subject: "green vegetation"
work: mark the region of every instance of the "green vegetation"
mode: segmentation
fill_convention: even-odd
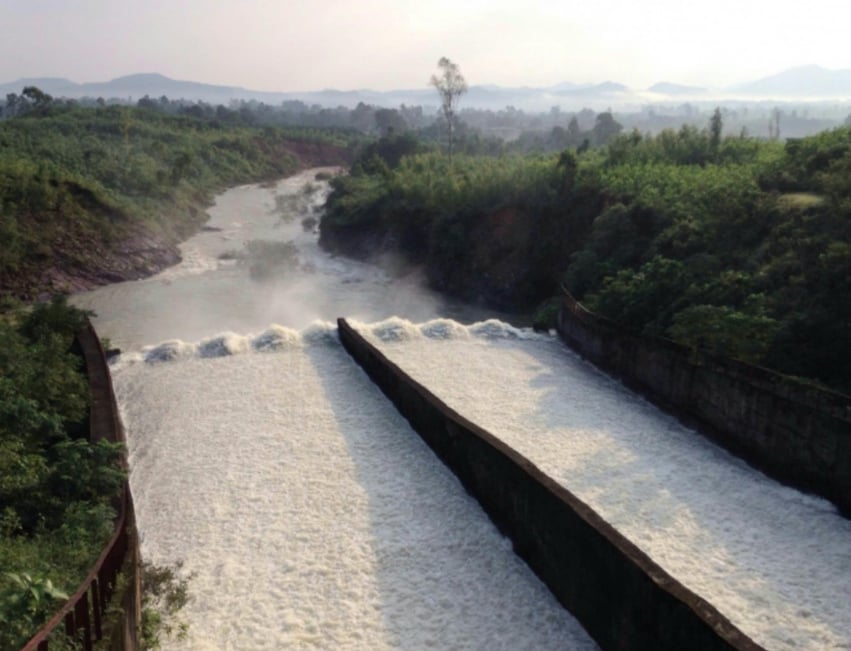
[[[116,106],[86,109],[56,104],[46,100],[17,117],[0,121],[0,287],[0,294],[29,298],[58,288],[52,280],[58,272],[86,277],[113,271],[108,267],[114,258],[116,267],[127,263],[123,245],[146,237],[160,247],[174,243],[196,228],[203,219],[203,208],[215,192],[233,184],[284,177],[297,169],[299,149],[307,146],[343,150],[350,142],[338,133],[292,128],[230,126],[185,115],[171,115],[153,110]]]
[[[191,576],[187,578],[180,575],[182,564],[178,563],[174,566],[162,566],[143,561],[141,570],[142,582],[142,613],[140,645],[143,650],[155,651],[161,648],[163,641],[170,638],[183,639],[188,631],[188,624],[180,619],[180,612],[190,600],[188,589]]]
[[[0,509],[0,605],[0,649],[16,649],[28,639],[66,597],[76,589],[112,533],[115,514],[112,505],[125,476],[118,463],[122,446],[104,441],[91,444],[87,439],[88,382],[80,370],[81,358],[71,351],[73,338],[85,322],[85,313],[67,305],[61,298],[0,320]]]
[[[688,126],[647,137],[637,132],[608,135],[606,147],[550,155],[447,158],[435,153],[411,153],[396,161],[379,155],[355,165],[350,176],[336,179],[321,228],[323,245],[352,253],[366,254],[364,242],[396,242],[403,251],[426,264],[429,277],[437,287],[469,297],[483,296],[503,307],[526,308],[553,295],[562,283],[589,308],[637,332],[660,336],[813,380],[845,392],[851,391],[851,174],[851,129],[841,128],[783,144],[740,137],[722,139],[719,112],[704,131]],[[550,322],[542,309],[540,325]]]

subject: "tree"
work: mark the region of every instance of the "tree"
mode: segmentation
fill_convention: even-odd
[[[720,108],[716,107],[710,120],[710,144],[713,151],[717,153],[720,145],[723,126],[723,123]]]
[[[8,93],[6,96],[6,101],[4,113],[5,113],[6,117],[13,117],[17,114],[19,98],[15,93]]]
[[[34,86],[28,86],[23,88],[21,95],[31,101],[36,110],[43,110],[50,106],[53,101],[53,97]]]
[[[782,115],[782,111],[776,106],[771,113],[771,118],[769,122],[769,140],[779,140],[781,132],[780,125]]]
[[[576,155],[570,149],[565,149],[560,155],[557,163],[557,167],[561,180],[559,191],[564,194],[573,189],[578,169],[578,163]]]
[[[592,131],[595,141],[597,145],[604,145],[612,138],[620,133],[623,129],[622,125],[616,121],[610,111],[606,111],[597,115],[595,120],[595,124]]]
[[[576,116],[574,115],[570,120],[568,124],[567,131],[568,144],[574,146],[578,146],[582,140],[581,129]]]
[[[389,136],[395,133],[403,133],[407,128],[405,121],[399,111],[392,109],[381,108],[375,110],[374,117],[376,126],[382,136]]]
[[[375,124],[375,107],[368,105],[360,101],[350,114],[350,120],[351,126],[363,132],[369,132]]]
[[[430,85],[434,86],[440,96],[443,115],[446,122],[448,153],[451,160],[453,150],[454,138],[454,131],[457,119],[456,112],[457,104],[461,96],[467,91],[468,87],[458,65],[454,63],[446,57],[442,57],[438,62],[438,66],[442,72],[440,76],[432,74]]]

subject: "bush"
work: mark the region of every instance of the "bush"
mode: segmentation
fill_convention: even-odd
[[[5,572],[0,579],[0,648],[16,648],[25,642],[49,616],[63,595],[74,592],[112,533],[115,512],[111,504],[126,477],[118,464],[123,446],[103,441],[91,444],[82,434],[90,397],[80,358],[71,352],[73,336],[84,325],[87,314],[67,304],[62,297],[24,313],[16,312],[0,321],[0,459],[0,565]]]

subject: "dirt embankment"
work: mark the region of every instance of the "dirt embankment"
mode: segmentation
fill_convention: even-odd
[[[386,221],[376,220],[366,224],[340,225],[321,229],[320,245],[329,251],[358,259],[371,260],[379,264],[389,254],[403,254],[412,264],[423,265],[429,283],[433,288],[472,303],[487,305],[505,311],[527,311],[554,293],[558,271],[570,252],[565,250],[566,236],[543,223],[542,217],[520,208],[508,207],[499,210],[468,217],[458,227],[464,234],[452,232],[453,227],[422,232],[416,237],[410,233],[401,236],[388,227]]]
[[[323,143],[300,141],[289,141],[284,146],[284,150],[294,156],[300,163],[302,169],[314,167],[334,166],[347,167],[351,164],[353,159],[351,150],[339,146]]]
[[[495,212],[480,215],[471,221],[467,238],[470,247],[463,255],[450,258],[433,255],[428,258],[427,273],[430,283],[436,288],[468,300],[487,304],[505,310],[528,309],[551,292],[551,282],[535,263],[536,257],[535,219],[525,211],[515,208],[505,208]]]

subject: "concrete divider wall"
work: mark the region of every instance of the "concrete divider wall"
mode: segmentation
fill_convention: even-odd
[[[564,299],[558,317],[558,331],[565,342],[592,362],[621,378],[628,385],[662,407],[680,416],[714,440],[777,480],[817,494],[833,501],[846,516],[851,516],[851,398],[804,384],[771,371],[718,356],[691,350],[670,341],[632,334],[589,312],[568,294]]]
[[[582,502],[535,467],[529,460],[474,424],[461,417],[395,365],[340,318],[338,331],[343,345],[438,456],[455,473],[470,494],[476,498],[498,528],[513,541],[515,550],[547,585],[555,596],[581,623],[604,650],[679,650],[762,649],[713,607],[674,579]]]

